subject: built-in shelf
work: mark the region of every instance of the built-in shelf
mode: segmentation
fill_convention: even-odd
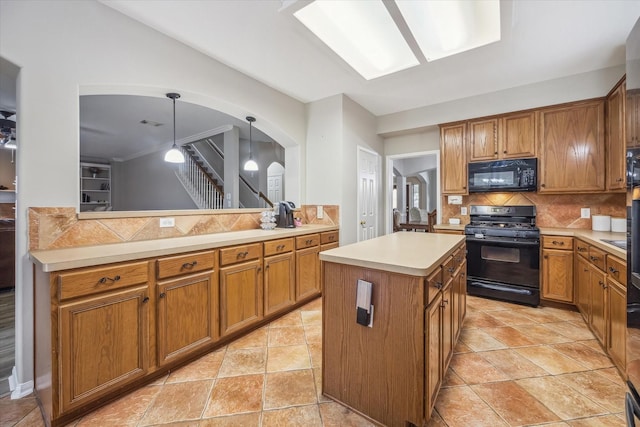
[[[111,166],[107,164],[90,163],[80,162],[80,211],[90,211],[99,207],[103,210],[111,206]]]

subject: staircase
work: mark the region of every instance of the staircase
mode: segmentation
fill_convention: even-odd
[[[224,209],[224,191],[218,182],[218,179],[213,176],[217,175],[207,162],[199,154],[195,148],[190,145],[184,145],[181,148],[185,157],[185,162],[179,165],[176,175],[191,198],[199,209]]]

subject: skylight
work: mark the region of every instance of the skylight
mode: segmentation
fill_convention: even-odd
[[[295,12],[294,16],[367,80],[376,78],[412,67],[420,64],[386,7],[381,0],[350,0],[330,1],[316,0]],[[500,11],[499,0],[395,0],[400,13],[427,61],[431,61],[492,43],[500,40]]]
[[[344,1],[315,1],[294,13],[294,16],[367,80],[396,72],[420,64],[405,40],[382,2],[378,0],[356,1],[342,0]]]

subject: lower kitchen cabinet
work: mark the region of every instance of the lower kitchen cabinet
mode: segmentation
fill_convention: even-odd
[[[217,273],[206,272],[158,284],[157,323],[157,340],[158,362],[160,366],[213,344],[218,339],[217,326]]]
[[[273,314],[283,310],[294,304],[295,300],[295,263],[293,251],[284,254],[267,257],[264,258],[264,312],[265,316]]]
[[[262,262],[256,260],[227,267],[221,267],[220,272],[220,325],[221,337],[236,332],[259,321],[263,317],[262,300]]]
[[[609,278],[607,279],[608,299],[608,307],[609,319],[607,333],[606,350],[616,365],[624,370],[626,366],[626,346],[627,316],[627,295],[625,287],[616,281]]]
[[[148,368],[148,328],[149,308],[148,287],[143,286],[106,293],[61,304],[59,308],[60,324],[60,333],[58,346],[60,362],[60,376],[59,380],[60,392],[60,412],[68,411],[99,398],[116,387],[125,385],[144,376]]]
[[[574,304],[574,287],[573,270],[574,266],[573,243],[573,237],[557,236],[542,236],[542,275],[541,298]]]
[[[589,263],[583,256],[576,256],[575,271],[576,305],[588,325],[591,321],[591,288]]]
[[[443,367],[443,347],[442,342],[443,338],[442,327],[443,318],[442,301],[442,294],[438,293],[436,297],[426,309],[425,318],[425,329],[426,333],[425,342],[425,360],[427,363],[426,367],[425,402],[431,408],[433,408],[444,376]]]
[[[299,301],[320,295],[321,291],[320,274],[320,261],[318,255],[320,251],[320,234],[301,236],[296,239],[296,301]]]

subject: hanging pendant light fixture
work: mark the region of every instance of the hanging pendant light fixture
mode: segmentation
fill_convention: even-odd
[[[172,163],[184,163],[185,159],[184,155],[178,147],[176,143],[176,136],[175,113],[175,100],[180,98],[180,94],[176,93],[167,93],[166,96],[173,100],[173,144],[170,150],[165,154],[164,161]]]
[[[244,168],[245,171],[258,171],[258,165],[252,158],[252,152],[251,148],[252,142],[252,123],[256,120],[255,118],[251,116],[247,116],[246,119],[249,123],[250,136],[249,140],[250,148],[249,160],[245,163]]]

